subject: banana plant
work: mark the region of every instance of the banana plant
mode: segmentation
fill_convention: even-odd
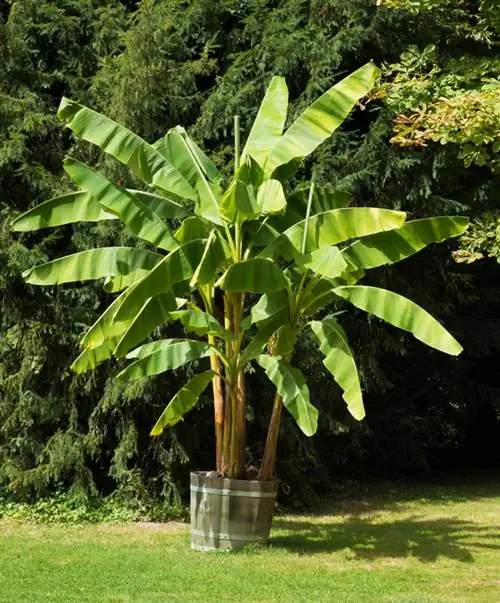
[[[211,382],[213,393],[217,472],[222,476],[245,478],[245,372],[251,362],[260,365],[277,390],[269,411],[270,415],[266,446],[258,478],[265,480],[273,478],[282,409],[286,407],[307,437],[316,432],[318,415],[302,372],[292,365],[294,347],[304,329],[311,329],[324,356],[324,364],[340,387],[349,412],[360,421],[364,416],[362,390],[354,356],[342,327],[333,314],[318,319],[333,302],[346,302],[409,332],[428,345],[451,355],[460,354],[461,346],[430,314],[408,299],[390,291],[358,284],[367,270],[407,258],[429,244],[462,234],[468,224],[465,218],[439,217],[407,222],[405,213],[388,209],[349,207],[349,195],[329,187],[317,187],[313,181],[290,193],[287,181],[305,158],[334,133],[360,99],[372,89],[378,70],[370,62],[340,81],[311,104],[285,131],[289,93],[283,77],[272,77],[243,150],[240,146],[239,123],[235,117],[234,173],[223,175],[180,125],[152,145],[123,126],[73,100],[63,98],[57,115],[76,137],[94,144],[129,168],[147,187],[144,191],[123,188],[98,171],[72,157],[66,157],[63,168],[79,189],[45,202],[18,217],[12,225],[15,231],[27,231],[83,221],[119,220],[148,246],[89,249],[36,266],[23,273],[28,284],[50,285],[103,278],[104,289],[117,297],[82,337],[82,350],[71,367],[80,374],[113,357],[130,360],[118,378],[139,379],[175,369],[193,360],[207,358],[209,365],[187,382],[169,402],[150,432],[155,437],[178,422],[192,409]],[[155,340],[152,336],[159,325],[179,321],[189,335],[184,338]]]

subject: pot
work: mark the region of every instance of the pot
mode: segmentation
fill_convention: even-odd
[[[204,551],[224,549],[239,549],[250,543],[266,544],[268,540],[274,509],[278,485],[278,481],[242,480],[213,476],[208,472],[191,472],[191,548]]]

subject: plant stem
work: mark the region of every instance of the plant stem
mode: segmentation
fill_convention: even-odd
[[[234,115],[234,139],[235,161],[235,175],[238,170],[240,162],[240,122],[239,115]]]
[[[240,476],[243,472],[244,464],[245,442],[245,416],[246,394],[246,387],[244,370],[239,370],[237,378],[237,389],[236,420],[236,428],[238,443],[238,451],[237,460]]]
[[[306,254],[307,237],[308,231],[308,225],[310,217],[312,203],[314,194],[315,186],[315,177],[313,172],[310,188],[307,205],[306,215],[304,227],[304,231],[301,250],[301,254]]]
[[[220,370],[221,368],[219,358],[213,355],[210,357],[211,369],[218,373],[213,379],[212,382],[214,401],[214,417],[215,429],[216,451],[216,468],[219,473],[223,472],[223,445],[224,423],[224,397],[222,384],[222,380],[220,376]]]
[[[241,328],[243,309],[243,296],[236,294],[228,293],[224,295],[224,326],[235,338],[226,341],[226,355],[228,362],[226,369],[225,411],[224,416],[223,451],[223,466],[224,474],[233,478],[243,477],[245,428],[244,419],[246,398],[243,372],[238,369],[239,353],[241,341],[237,336]]]
[[[232,341],[226,341],[226,355],[229,361],[229,364],[226,368],[225,401],[224,413],[223,434],[222,471],[224,475],[230,474],[231,466],[231,438],[232,414],[231,391],[231,373],[232,368],[230,362],[232,357]],[[223,295],[224,306],[224,326],[226,330],[231,331],[232,324],[231,317],[231,307],[228,293]]]
[[[274,400],[272,413],[269,425],[262,463],[258,474],[257,479],[264,481],[268,481],[274,478],[274,469],[276,460],[277,446],[281,419],[283,404],[282,397],[276,392]]]
[[[240,166],[240,124],[239,115],[234,115],[234,151],[235,155],[234,162],[234,172],[236,176]],[[236,216],[235,231],[235,243],[236,252],[235,261],[237,262],[241,260],[242,252],[242,224],[238,221],[238,215]]]

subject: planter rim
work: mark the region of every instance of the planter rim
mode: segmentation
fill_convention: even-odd
[[[229,482],[236,484],[240,483],[260,485],[264,484],[273,485],[277,488],[279,484],[279,479],[266,480],[246,479],[239,479],[226,477],[222,477],[214,475],[209,477],[209,479],[217,480],[228,483]],[[191,471],[190,474],[191,476],[202,477],[207,477],[207,474],[211,471]]]

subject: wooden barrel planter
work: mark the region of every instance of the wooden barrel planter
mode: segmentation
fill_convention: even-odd
[[[239,549],[250,543],[266,544],[268,540],[277,492],[278,481],[241,480],[208,476],[206,472],[191,472],[191,545],[193,549],[205,551],[223,549]]]

